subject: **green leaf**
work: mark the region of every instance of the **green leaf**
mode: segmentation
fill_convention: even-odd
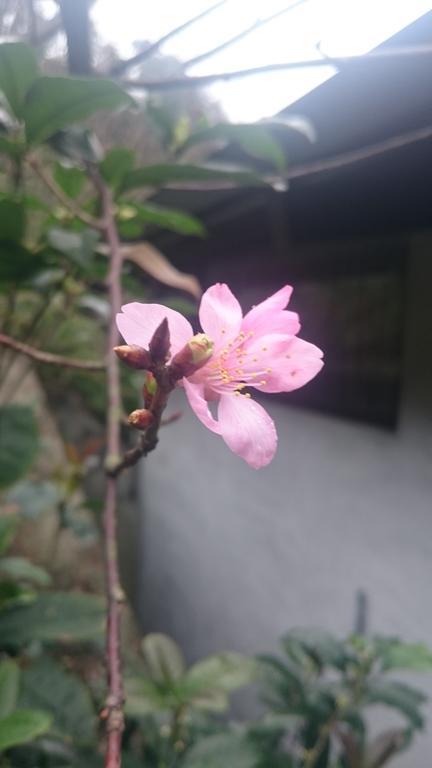
[[[68,197],[75,199],[80,193],[86,181],[86,175],[82,169],[75,167],[67,167],[57,162],[54,167],[54,178],[57,184]]]
[[[314,663],[320,666],[328,665],[337,669],[343,670],[348,662],[352,661],[352,655],[343,642],[336,639],[329,633],[323,630],[308,628],[295,628],[288,633],[282,640],[282,644],[285,650],[294,661],[301,661],[301,655],[299,656],[302,652],[312,659]]]
[[[98,241],[99,237],[98,233],[94,230],[90,229],[84,229],[79,232],[75,232],[59,228],[51,228],[48,233],[48,243],[55,249],[67,257],[69,261],[84,269],[89,266],[93,255],[95,246]]]
[[[49,730],[51,723],[51,719],[50,715],[44,712],[35,710],[18,710],[0,721],[0,750],[3,751],[12,747],[31,741]]]
[[[221,713],[225,712],[229,706],[229,697],[223,690],[215,688],[213,689],[206,689],[192,695],[186,683],[185,685],[180,687],[180,693],[186,704],[195,709],[206,712]]]
[[[384,704],[391,708],[399,711],[408,721],[413,728],[421,729],[424,723],[424,719],[420,707],[426,702],[427,698],[422,692],[415,688],[404,683],[396,681],[378,680],[372,680],[367,683],[364,692],[364,700],[366,704]]]
[[[142,650],[146,666],[151,680],[158,682],[171,682],[176,681],[182,678],[186,669],[184,658],[180,648],[170,637],[159,633],[152,633],[145,636],[142,642]]]
[[[230,692],[250,683],[256,678],[257,672],[257,663],[253,660],[233,652],[228,652],[210,656],[194,664],[188,671],[186,675],[185,682],[190,685],[192,689],[197,691],[197,692],[215,688],[224,691]]]
[[[141,187],[157,187],[175,183],[205,182],[210,183],[232,183],[241,186],[260,186],[265,185],[264,180],[254,173],[245,171],[224,170],[203,166],[184,164],[157,164],[133,170],[125,175],[121,190],[125,191]]]
[[[276,136],[283,136],[284,133],[288,134],[293,131],[301,134],[311,143],[317,142],[317,137],[315,129],[313,125],[308,118],[300,115],[284,115],[286,116],[281,116],[266,118],[260,122],[271,129],[275,129]]]
[[[277,170],[282,171],[286,169],[286,158],[283,149],[286,143],[286,138],[292,136],[293,132],[300,133],[310,142],[316,141],[316,136],[314,128],[308,119],[297,115],[289,115],[285,117],[273,118],[250,124],[229,124],[223,123],[197,131],[188,138],[183,147],[185,149],[197,144],[212,142],[230,144],[235,144],[252,157],[271,163]]]
[[[185,148],[204,142],[221,140],[228,143],[233,143],[237,145],[252,157],[269,162],[279,171],[284,170],[286,166],[285,155],[279,143],[274,137],[269,127],[262,123],[244,124],[228,124],[223,123],[201,130],[190,136],[186,143]]]
[[[15,404],[0,406],[0,489],[4,489],[15,482],[28,471],[35,458],[39,444],[36,420],[30,407]]]
[[[418,643],[409,644],[403,642],[397,638],[375,637],[374,642],[375,650],[378,654],[381,660],[383,670],[398,669],[425,671],[432,671],[432,650],[424,644]]]
[[[256,751],[252,743],[241,733],[229,733],[227,734],[218,734],[210,736],[199,741],[188,751],[182,763],[182,768],[256,768],[259,763],[259,755]]]
[[[26,518],[35,519],[41,514],[53,508],[59,501],[61,496],[59,488],[55,484],[48,481],[35,481],[26,479],[16,484],[12,489],[8,491],[6,498],[7,503],[18,506],[18,513]]]
[[[99,641],[103,634],[105,622],[105,605],[102,599],[94,595],[74,592],[40,594],[29,606],[14,606],[6,609],[0,615],[0,641],[3,646],[12,647],[19,647],[35,640],[50,642],[68,642]]]
[[[79,678],[65,671],[63,667],[48,656],[44,656],[31,666],[23,671],[19,701],[19,706],[23,708],[42,709],[50,712],[53,718],[53,727],[58,735],[81,746],[90,745],[95,738],[96,719],[92,700],[88,689]]]
[[[19,243],[24,235],[25,225],[25,208],[22,203],[8,198],[0,199],[0,240]]]
[[[134,103],[130,96],[112,81],[101,79],[85,79],[58,77],[39,77],[33,84],[28,94],[23,114],[25,120],[27,140],[29,144],[41,143],[60,129],[85,119],[101,110],[114,110],[123,106],[129,106]]]
[[[0,153],[15,157],[19,156],[23,148],[23,144],[18,140],[12,140],[7,138],[3,136],[0,136]]]
[[[135,161],[135,156],[132,150],[125,148],[114,148],[108,152],[103,160],[100,164],[100,170],[105,181],[116,189],[121,187],[124,177],[133,169]]]
[[[132,755],[126,753],[126,754],[122,755],[122,768],[143,768],[143,764],[141,760],[137,758]]]
[[[125,678],[126,701],[125,704],[125,711],[129,716],[141,718],[153,713],[164,711],[168,711],[174,707],[178,706],[178,700],[172,688],[166,688],[141,677]]]
[[[104,768],[104,760],[103,756],[95,754],[95,750],[79,750],[72,759],[72,762],[67,764],[67,768]],[[127,764],[125,760],[125,755],[122,753],[122,768],[127,768]],[[141,764],[139,768],[143,768]]]
[[[103,148],[95,134],[90,130],[86,128],[73,126],[65,130],[59,130],[49,138],[48,142],[52,149],[62,156],[79,163],[87,163],[85,162],[98,163],[103,159],[104,153]]]
[[[151,679],[135,678],[127,680],[127,710],[130,715],[141,717],[153,712],[168,711],[180,703],[202,710],[218,712],[224,711],[228,705],[227,693],[254,680],[257,666],[255,662],[235,653],[227,653],[209,657],[195,664],[186,674],[184,660],[179,648],[171,639],[163,635],[148,635],[144,641],[144,655],[148,671]]]
[[[117,223],[119,234],[121,239],[128,240],[133,240],[142,238],[143,234],[143,223],[138,217],[134,215],[135,211],[133,212],[133,218],[129,218],[121,220],[117,218]],[[123,278],[126,276],[124,274]]]
[[[0,283],[4,282],[3,290],[11,283],[24,282],[38,271],[44,267],[45,263],[44,255],[33,253],[18,243],[9,241],[4,241],[0,239]]]
[[[19,584],[8,581],[0,581],[0,608],[3,609],[8,607],[27,604],[35,599],[35,594],[25,587],[19,585]],[[0,639],[0,645],[1,643],[1,637]]]
[[[9,516],[0,517],[0,555],[3,555],[7,549],[8,549],[14,538],[18,522],[17,518],[11,515]]]
[[[0,721],[4,718],[9,715],[15,710],[18,697],[19,681],[20,674],[18,665],[9,658],[0,662]]]
[[[125,219],[137,220],[143,224],[150,224],[182,234],[187,235],[205,236],[205,228],[201,222],[195,217],[187,213],[153,204],[147,204],[131,203],[124,205],[119,205],[118,212],[118,218],[120,222]]]
[[[14,581],[19,581],[29,582],[41,587],[46,587],[51,585],[51,577],[45,569],[32,563],[27,559],[20,557],[5,557],[0,559],[0,574]]]
[[[11,108],[16,117],[21,119],[26,96],[30,87],[38,76],[38,64],[33,50],[23,43],[3,43],[0,47],[0,90],[4,93]]]

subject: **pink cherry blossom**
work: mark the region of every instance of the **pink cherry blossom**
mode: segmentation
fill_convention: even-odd
[[[227,285],[218,283],[210,287],[203,295],[199,311],[199,318],[203,331],[214,343],[213,356],[201,369],[182,381],[189,402],[196,415],[208,429],[221,436],[230,449],[255,469],[266,466],[273,458],[277,445],[277,435],[274,423],[264,408],[245,390],[251,388],[268,393],[289,392],[306,384],[319,372],[323,365],[321,349],[297,337],[300,327],[298,315],[286,309],[293,288],[286,286],[253,308],[244,317],[239,303]],[[168,318],[171,340],[171,356],[175,355],[193,336],[194,332],[189,322],[179,313],[162,305],[131,303],[122,307],[122,313],[117,316],[117,325],[127,343],[147,347],[156,328],[164,318]],[[211,402],[215,403],[217,414],[216,419],[208,407]]]

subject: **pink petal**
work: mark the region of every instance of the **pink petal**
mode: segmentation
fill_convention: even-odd
[[[246,333],[253,331],[255,334],[260,335],[271,333],[284,333],[290,335],[295,335],[301,330],[297,313],[284,310],[288,303],[293,290],[291,286],[287,285],[259,304],[254,307],[245,315],[242,325],[242,330]]]
[[[218,410],[219,423],[222,437],[231,450],[242,458],[251,466],[256,469],[266,466],[272,459],[275,453],[277,445],[277,435],[274,423],[263,407],[253,400],[242,395],[230,394],[223,394],[221,398]]]
[[[239,333],[242,320],[242,310],[238,301],[226,284],[217,283],[209,288],[203,295],[199,311],[199,317],[201,325],[204,331],[213,341],[216,349],[231,339],[235,338]]]
[[[156,329],[166,316],[168,320],[171,342],[171,355],[175,354],[190,340],[194,333],[191,325],[181,314],[174,310],[161,305],[133,302],[122,306],[122,313],[117,314],[117,327],[127,344],[134,344],[147,348],[150,341]]]
[[[316,346],[306,341],[296,337],[287,341],[282,337],[275,336],[264,339],[268,352],[265,359],[269,361],[268,368],[272,368],[259,380],[251,382],[252,386],[263,391],[271,393],[292,391],[303,386],[316,376],[323,366],[323,352]],[[265,380],[265,384],[260,383]]]
[[[238,358],[238,366],[242,373],[239,378],[245,381],[248,385],[264,391],[284,391],[278,386],[287,366],[287,356],[293,337],[285,334],[270,334],[258,337],[254,335],[244,346],[244,354]]]
[[[205,426],[212,431],[220,435],[220,428],[219,423],[215,420],[210,411],[206,400],[204,396],[204,386],[201,384],[196,384],[191,382],[184,377],[182,381],[190,405],[196,415]]]

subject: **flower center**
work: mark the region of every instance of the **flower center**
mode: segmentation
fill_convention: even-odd
[[[273,370],[265,365],[265,354],[261,354],[255,349],[248,351],[247,344],[254,335],[253,330],[247,333],[241,332],[223,347],[210,363],[208,367],[211,372],[208,376],[208,383],[217,391],[230,391],[250,397],[250,393],[241,393],[246,386],[263,387],[267,382],[265,378],[266,374],[270,374]],[[260,352],[267,353],[267,349],[264,345]]]

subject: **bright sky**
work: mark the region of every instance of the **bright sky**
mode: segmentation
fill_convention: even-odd
[[[319,57],[318,44],[326,55],[333,56],[365,53],[432,9],[432,0],[306,0],[303,4],[254,32],[240,42],[188,70],[188,74],[195,75],[260,66],[265,64]],[[141,0],[96,0],[93,11],[93,19],[103,40],[113,42],[123,57],[134,53],[133,40],[156,40],[168,31],[213,4],[215,0],[157,0],[153,3]],[[333,67],[302,69],[281,73],[261,75],[224,84],[215,84],[206,90],[219,103],[232,121],[251,121],[273,115],[333,75]],[[294,0],[228,0],[223,6],[164,45],[161,52],[186,60],[218,45],[244,28],[282,8],[293,4]]]

